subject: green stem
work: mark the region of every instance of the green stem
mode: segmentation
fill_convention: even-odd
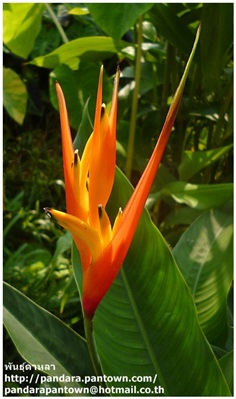
[[[63,43],[68,43],[69,41],[69,40],[66,35],[63,29],[58,21],[58,20],[51,6],[47,3],[45,3],[45,6],[53,21],[57,28],[59,33],[60,33]]]
[[[141,56],[142,34],[142,18],[141,16],[137,29],[138,33],[137,44],[136,58],[135,69],[135,86],[133,94],[132,105],[130,125],[128,145],[127,153],[126,170],[126,175],[130,180],[131,178],[133,159],[133,154],[134,148],[135,134],[137,114],[138,102],[138,97],[140,88],[141,70]]]
[[[98,355],[96,348],[96,346],[93,329],[93,320],[84,317],[84,325],[85,335],[87,342],[88,349],[93,366],[97,376],[103,376],[103,374],[100,363]],[[102,381],[100,383],[102,387],[106,388],[106,384]]]

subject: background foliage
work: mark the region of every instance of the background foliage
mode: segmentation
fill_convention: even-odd
[[[233,67],[232,56],[233,4],[191,4],[187,3],[147,4],[74,4],[4,3],[3,8],[3,29],[4,137],[3,141],[4,161],[4,279],[13,286],[83,335],[83,329],[80,305],[70,259],[71,238],[69,234],[55,226],[44,216],[43,207],[48,206],[63,210],[65,208],[59,120],[54,86],[56,80],[60,82],[65,94],[74,138],[79,128],[85,135],[91,133],[99,69],[103,62],[105,68],[104,102],[108,104],[111,99],[113,78],[118,62],[121,69],[117,134],[117,164],[125,172],[129,153],[130,123],[135,85],[140,81],[131,181],[135,186],[151,153],[163,123],[172,96],[180,78],[194,40],[195,31],[200,21],[202,26],[200,41],[191,70],[175,125],[147,204],[152,218],[169,245],[182,274],[190,288],[198,310],[200,323],[207,338],[222,361],[222,367],[227,369],[228,365],[225,356],[230,356],[232,348],[232,294],[231,289],[232,273],[232,178],[233,107],[232,98]],[[5,361],[21,361],[6,332],[5,337]],[[137,76],[137,42],[141,47],[140,76]],[[186,259],[191,259],[191,271],[183,266]],[[211,299],[220,292],[219,306]],[[205,297],[212,300],[210,309],[205,307]],[[217,276],[209,282],[208,278],[213,273]]]

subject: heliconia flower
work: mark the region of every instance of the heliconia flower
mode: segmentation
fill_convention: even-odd
[[[183,75],[174,97],[158,140],[151,157],[137,185],[124,210],[119,209],[113,227],[105,208],[111,192],[114,180],[116,159],[116,124],[119,74],[119,69],[116,73],[111,107],[108,115],[105,105],[102,102],[102,90],[103,68],[101,68],[98,86],[96,107],[94,123],[94,130],[87,142],[81,158],[78,152],[73,146],[64,96],[58,82],[56,86],[60,113],[62,140],[63,163],[65,180],[67,213],[61,212],[51,208],[44,208],[47,215],[51,216],[62,226],[71,232],[81,257],[83,279],[82,302],[84,314],[87,319],[92,319],[96,309],[117,275],[123,263],[130,246],[154,179],[177,113],[189,69],[196,47],[199,35],[199,29],[194,45]]]

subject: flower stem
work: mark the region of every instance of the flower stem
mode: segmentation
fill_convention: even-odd
[[[93,329],[93,320],[84,317],[84,325],[85,335],[87,342],[88,349],[93,366],[97,376],[103,376],[103,374],[100,363],[98,355],[96,348],[96,346]],[[105,389],[107,385],[103,382],[101,382],[101,387],[102,385]]]
[[[133,94],[132,105],[130,125],[129,136],[128,147],[127,152],[126,171],[126,175],[129,180],[131,179],[133,156],[135,136],[136,121],[137,117],[138,98],[140,86],[141,70],[141,56],[142,34],[142,17],[140,17],[139,22],[137,29],[138,33],[137,46],[136,56],[135,71],[135,86]]]
[[[63,29],[58,21],[58,20],[51,6],[47,3],[45,3],[45,6],[53,21],[57,28],[59,33],[60,33],[63,43],[68,43],[69,41]]]

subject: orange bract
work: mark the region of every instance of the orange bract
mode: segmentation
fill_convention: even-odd
[[[60,114],[62,137],[63,160],[66,192],[66,199],[67,213],[60,212],[50,208],[45,208],[46,213],[53,217],[60,225],[71,231],[75,242],[80,253],[83,276],[83,285],[82,300],[85,317],[89,319],[93,318],[95,310],[114,280],[122,265],[131,243],[162,156],[164,151],[178,110],[188,72],[196,47],[199,35],[198,30],[194,46],[180,83],[178,87],[159,138],[152,155],[142,176],[123,212],[118,209],[118,215],[112,227],[105,208],[112,189],[115,174],[116,152],[116,122],[119,76],[119,69],[116,74],[111,107],[109,116],[103,103],[102,105],[102,88],[103,68],[101,68],[99,79],[93,132],[88,140],[81,158],[79,156],[78,150],[74,150],[72,142],[66,106],[63,94],[59,84],[56,85]]]

